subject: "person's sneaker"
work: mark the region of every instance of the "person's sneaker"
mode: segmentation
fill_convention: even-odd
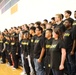
[[[4,64],[1,60],[0,64]]]
[[[28,75],[26,73],[23,75]]]
[[[2,58],[0,58],[0,61],[2,61]]]
[[[13,70],[16,70],[15,66],[14,68],[13,66]]]
[[[19,75],[28,75],[24,72],[23,72]]]
[[[11,66],[10,65],[9,61],[8,63],[6,63],[7,66]]]
[[[14,68],[14,66],[11,66],[11,68]]]

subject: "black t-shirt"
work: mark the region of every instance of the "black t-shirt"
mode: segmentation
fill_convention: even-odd
[[[33,57],[34,51],[34,42],[36,38],[36,35],[34,35],[34,37],[33,35],[31,39],[30,50],[30,55],[32,55]]]
[[[19,42],[11,42],[11,52],[14,54],[18,53],[18,48]]]
[[[52,42],[53,39],[51,38],[52,39],[47,40],[49,39],[46,39],[45,44],[46,56],[50,56],[50,50]]]
[[[10,43],[10,42],[11,41],[7,40],[5,42],[5,48],[7,52],[10,52],[10,46],[11,48]]]
[[[54,69],[59,70],[59,68],[61,61],[61,57],[62,53],[61,55],[61,49],[64,48],[65,48],[65,44],[64,44],[63,40],[58,40],[60,39],[57,40],[53,39],[53,40],[50,50],[51,48],[50,52],[51,50],[51,59],[50,57],[51,61],[51,67]]]
[[[25,39],[21,41],[21,50],[24,56],[27,57],[29,55],[30,51],[30,40],[29,39],[27,40]]]
[[[74,38],[75,40],[75,35],[73,34],[72,29],[69,29],[65,31],[64,36],[63,36],[66,48],[66,52],[69,53],[71,52],[73,44]]]
[[[4,47],[4,41],[2,40],[0,40],[0,51],[2,51]]]
[[[42,33],[42,36],[45,37],[45,33],[46,31],[45,29]]]
[[[64,25],[63,26],[63,22],[59,23],[61,24],[55,24],[55,28],[59,28],[60,29],[62,33],[64,33],[66,29]]]
[[[42,48],[45,47],[45,42],[43,36],[38,36],[40,37],[37,36],[36,40],[35,38],[34,47],[34,58],[38,59],[40,56]]]
[[[72,30],[75,36],[76,39],[76,20],[75,20],[72,27]]]
[[[53,24],[52,27],[55,28],[57,24]]]

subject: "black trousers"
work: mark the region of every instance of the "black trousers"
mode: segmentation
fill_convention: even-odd
[[[25,56],[24,58],[24,64],[25,70],[27,74],[28,75],[30,75],[30,69],[29,65],[28,60]]]
[[[1,52],[2,62],[5,63],[6,63],[6,58],[5,51],[3,52]]]
[[[32,55],[30,55],[31,62],[32,68],[33,66],[34,74],[36,75],[35,67],[34,62],[34,56]]]
[[[14,68],[18,68],[18,63],[19,59],[18,61],[18,55],[15,55],[17,54],[13,52],[12,54],[12,58],[14,63]]]
[[[7,53],[7,59],[10,64],[11,66],[12,64],[12,62],[11,57],[9,53]]]
[[[10,64],[11,66],[12,64],[12,62],[11,57],[8,53],[8,61]]]
[[[7,61],[8,61],[11,66],[12,64],[12,62],[11,57],[8,51],[6,50],[5,52]]]
[[[0,58],[1,56],[1,51],[0,53]]]
[[[44,62],[45,70],[45,75],[53,75],[50,62],[50,56],[45,56]]]

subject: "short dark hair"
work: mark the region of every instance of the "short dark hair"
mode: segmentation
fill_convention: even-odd
[[[46,19],[42,20],[48,22],[48,20]]]
[[[32,24],[34,27],[34,23],[29,23]]]
[[[38,21],[34,23],[37,24],[39,27],[41,23],[42,22]]]
[[[10,28],[13,29],[13,27]]]
[[[42,34],[43,30],[42,27],[38,26],[39,27],[35,27],[38,28],[41,32]]]
[[[51,21],[48,22],[51,24]]]
[[[67,22],[71,23],[72,26],[72,22],[73,23],[71,19],[67,19],[64,21],[69,21]]]
[[[24,24],[24,26],[27,26],[27,24]]]
[[[3,30],[7,32],[8,32],[8,29]]]
[[[69,10],[64,11],[69,14],[70,14],[71,17],[72,12]]]
[[[24,30],[23,35],[25,35],[29,34],[29,31],[25,31]]]
[[[46,29],[47,32],[48,30],[51,34],[53,30],[51,29]]]
[[[26,25],[27,30],[29,30],[29,26]]]
[[[43,22],[40,26],[44,26],[45,29],[46,27],[46,26]]]
[[[22,30],[22,28],[20,27],[18,28]]]
[[[76,11],[76,10],[74,11],[75,13]]]
[[[55,21],[55,17],[53,17],[50,19]]]
[[[32,29],[35,33],[35,30],[36,28],[32,26],[30,29],[31,31]]]

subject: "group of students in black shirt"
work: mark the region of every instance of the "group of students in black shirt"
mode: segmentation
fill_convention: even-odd
[[[0,33],[0,54],[2,63],[7,63],[11,66],[13,66],[13,69],[17,69],[19,65],[19,61],[21,60],[22,61],[23,73],[22,71],[21,75],[75,75],[76,73],[76,30],[76,20],[73,19],[70,17],[72,13],[70,10],[66,10],[64,16],[63,14],[56,14],[55,17],[52,17],[50,22],[48,24],[48,20],[46,19],[45,19],[42,24],[39,20],[38,22],[32,23],[28,25],[27,24],[17,27],[13,27],[10,29],[9,30],[5,29],[4,32]],[[74,18],[76,19],[76,10],[74,13]],[[65,15],[65,18],[67,19],[63,20],[63,19]]]

